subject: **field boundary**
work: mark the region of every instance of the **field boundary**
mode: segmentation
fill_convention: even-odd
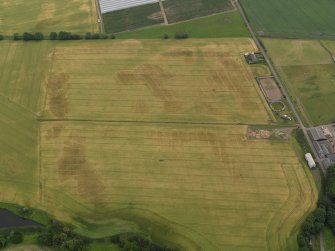
[[[97,14],[98,16],[98,20],[99,18],[100,22],[97,20],[96,20],[99,24],[100,33],[105,33],[105,29],[104,22],[101,11],[100,3],[99,0],[94,0]]]

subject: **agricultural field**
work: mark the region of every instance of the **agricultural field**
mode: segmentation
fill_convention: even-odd
[[[117,38],[124,39],[162,39],[164,34],[168,35],[169,38],[173,38],[177,32],[182,32],[187,33],[190,38],[208,38],[239,37],[251,37],[238,11],[233,11],[229,12],[221,13],[205,17],[199,19],[191,20],[174,24],[166,25],[155,26],[128,32],[124,32],[117,34]],[[208,29],[209,26],[212,29]]]
[[[332,42],[325,42],[302,40],[286,40],[264,39],[264,43],[280,74],[283,79],[290,94],[294,97],[294,101],[298,107],[300,112],[305,118],[306,124],[313,125],[327,124],[335,121],[335,116],[333,112],[335,104],[335,65],[329,53],[324,47],[325,44],[331,47]]]
[[[88,43],[75,42],[57,45],[53,52],[53,61],[49,76],[44,86],[46,93],[45,107],[39,119],[44,120],[64,119],[109,121],[178,122],[189,122],[245,123],[261,124],[275,122],[251,72],[249,66],[245,64],[242,54],[246,51],[255,50],[253,42],[249,39],[226,39],[204,40],[195,40],[176,41],[170,40],[126,40],[104,41]]]
[[[0,160],[1,170],[0,179],[1,201],[9,202],[12,200],[18,203],[31,199],[37,196],[38,169],[38,124],[34,115],[17,104],[0,95],[0,130],[1,134],[0,141],[0,147],[1,151]]]
[[[255,67],[247,65],[243,57],[243,52],[255,50],[255,46],[249,38],[221,39],[84,41],[27,43],[2,41],[3,51],[0,62],[4,71],[0,83],[0,129],[4,136],[0,140],[2,170],[0,177],[1,201],[26,205],[46,211],[60,220],[75,225],[79,233],[95,238],[126,232],[146,232],[156,242],[189,250],[291,250],[296,247],[297,225],[314,206],[317,194],[310,174],[297,156],[294,140],[252,140],[246,138],[247,124],[276,124],[275,120],[254,78]],[[33,51],[37,65],[36,69],[29,66]],[[98,244],[93,250],[104,250]],[[20,67],[14,68],[15,62],[21,62]]]
[[[181,1],[177,0],[166,0],[162,2],[163,13],[158,2],[131,7],[131,5],[135,3],[128,1],[122,1],[118,2],[118,6],[125,6],[125,9],[114,10],[106,13],[103,7],[103,18],[105,29],[107,33],[115,33],[134,30],[151,26],[161,26],[171,29],[170,26],[163,26],[164,22],[163,15],[164,11],[169,24],[207,16],[224,12],[233,11],[234,8],[230,0],[185,0]],[[146,3],[151,1],[142,1]],[[161,37],[164,34],[160,34]]]
[[[187,20],[191,19],[210,15],[234,9],[230,0],[182,0],[184,1],[176,0],[164,0],[163,4],[167,18],[169,23],[173,23]]]
[[[106,13],[103,13],[103,17],[105,29],[106,33],[117,33],[117,32],[133,30],[152,25],[162,24],[164,22],[160,7],[158,3],[151,3],[153,4],[148,4],[129,8],[115,11]]]
[[[51,65],[52,59],[52,51],[53,43],[49,42],[37,43],[26,43],[2,41],[0,45],[0,94],[23,107],[33,113],[36,113],[41,110],[42,103],[40,102],[43,91],[43,84],[47,79]]]
[[[82,33],[89,32],[96,32],[99,30],[97,13],[96,9],[95,0],[43,0],[42,2],[37,0],[28,1],[16,0],[5,0],[0,2],[0,33],[11,35],[16,32],[43,32],[47,34],[52,31],[56,31],[66,30],[66,31]]]
[[[288,239],[297,221],[313,206],[315,196],[309,177],[300,163],[289,141],[252,141],[245,138],[246,126],[182,125],[123,123],[42,122],[41,127],[41,180],[43,188],[41,206],[61,218],[68,214],[74,214],[77,218],[88,219],[94,222],[106,222],[107,217],[111,222],[130,221],[138,218],[145,229],[158,225],[167,232],[165,238],[178,244],[186,250],[195,250],[200,247],[204,250],[218,250],[222,248],[236,250],[264,250],[270,247],[274,250],[284,250]],[[62,193],[58,193],[56,202],[54,192],[62,188]],[[68,205],[68,197],[77,202]]]
[[[245,10],[253,28],[260,36],[290,38],[306,38],[329,39],[335,39],[335,24],[333,21],[333,11],[335,8],[335,1],[321,0],[317,1],[311,0],[285,0],[281,1],[271,0],[266,1],[262,0],[241,0],[240,2]]]

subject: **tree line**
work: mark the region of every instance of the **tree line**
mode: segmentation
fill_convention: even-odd
[[[73,33],[71,32],[61,31],[59,32],[52,32],[48,35],[47,36],[40,32],[31,33],[31,32],[18,33],[14,33],[13,35],[9,37],[5,37],[4,35],[0,34],[0,41],[5,39],[11,39],[17,41],[21,40],[26,41],[30,41],[53,40],[81,40],[85,39],[86,40],[109,39],[114,39],[117,37],[113,34],[106,34],[94,33],[88,32],[84,35]],[[174,36],[175,39],[185,39],[189,38],[189,35],[185,32],[176,32]],[[168,39],[170,35],[166,34],[163,34],[163,39]]]
[[[322,193],[320,194],[320,198],[318,202],[317,207],[306,219],[302,224],[298,236],[298,243],[300,251],[311,251],[312,249],[311,242],[312,238],[318,235],[322,231],[325,226],[328,226],[335,235],[335,166],[333,166],[328,168],[326,178],[323,185]]]
[[[19,33],[14,33],[12,37],[8,39],[11,39],[17,41],[21,40],[26,41],[31,41],[50,40],[80,40],[84,39],[88,40],[107,39],[113,39],[117,38],[113,34],[109,35],[105,34],[95,33],[88,32],[84,35],[74,33],[65,31],[61,31],[59,32],[52,32],[47,36],[40,32],[31,33],[29,32],[25,32],[21,34]],[[4,40],[5,39],[4,35],[0,35],[0,40]]]

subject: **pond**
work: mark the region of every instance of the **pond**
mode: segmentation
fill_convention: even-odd
[[[28,227],[39,228],[44,226],[40,224],[31,220],[25,219],[17,215],[6,209],[0,208],[0,228],[23,228]]]

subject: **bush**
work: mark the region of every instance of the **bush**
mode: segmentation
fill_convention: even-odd
[[[109,36],[105,34],[101,34],[100,37],[102,39],[107,39],[108,37]]]
[[[19,216],[24,217],[22,218],[26,218],[29,217],[32,213],[32,209],[31,209],[27,207],[23,207],[19,208],[17,212]]]
[[[168,34],[164,34],[163,37],[163,39],[168,39],[169,37],[169,35]]]
[[[108,37],[111,39],[115,39],[117,37],[113,34],[112,34]]]
[[[17,244],[21,243],[23,241],[23,237],[22,233],[21,233],[17,231],[14,231],[10,233],[9,240],[10,243]]]
[[[0,41],[3,40],[4,40],[4,36],[0,34]]]
[[[34,35],[30,33],[26,32],[24,32],[22,38],[25,42],[26,41],[34,40]]]
[[[187,39],[188,38],[188,34],[185,32],[177,32],[175,35],[175,39]]]
[[[92,38],[92,36],[91,32],[87,32],[85,36],[85,40],[86,38],[88,40]]]
[[[34,39],[37,41],[43,40],[44,38],[44,37],[43,33],[39,32],[38,32],[34,34]]]
[[[13,40],[17,40],[15,41],[20,40],[21,40],[21,38],[19,34],[18,33],[14,33],[13,36]]]
[[[49,36],[50,40],[57,40],[58,38],[58,34],[55,32],[51,32]]]
[[[73,34],[70,32],[61,31],[60,33],[59,31],[58,38],[60,40],[77,40],[82,39],[82,36],[81,36],[77,34]]]

